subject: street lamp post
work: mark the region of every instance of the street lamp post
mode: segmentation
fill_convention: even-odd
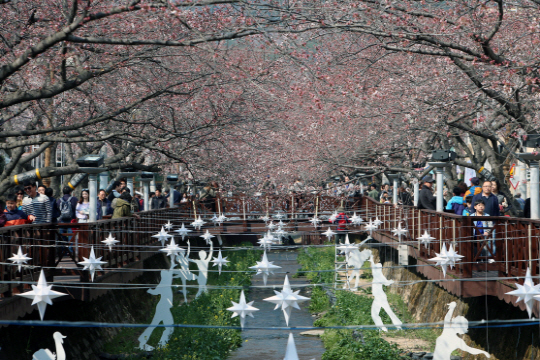
[[[76,160],[76,161],[79,166],[80,170],[89,175],[89,222],[95,222],[97,217],[97,175],[107,169],[102,167],[104,159],[102,155],[86,155]]]
[[[150,210],[149,197],[149,188],[150,184],[154,179],[154,174],[151,172],[142,172],[140,175],[141,182],[143,183],[143,197],[144,211],[146,211]]]
[[[400,174],[398,173],[396,174],[391,174],[387,175],[388,178],[393,181],[393,204],[397,204],[398,200],[398,183],[400,178]]]
[[[436,212],[444,212],[444,197],[443,193],[444,183],[444,169],[451,166],[451,163],[445,162],[430,162],[429,165],[436,168],[436,184],[437,188],[436,201]]]
[[[540,159],[540,154],[526,153],[519,153],[518,156],[522,161],[529,163],[530,175],[529,187],[530,197],[530,211],[531,219],[540,219],[540,189],[539,185],[540,175],[539,163]]]
[[[179,176],[175,174],[168,174],[166,178],[169,185],[169,207],[172,208],[174,207],[174,193],[175,191],[173,187],[173,183],[177,183],[178,181]]]

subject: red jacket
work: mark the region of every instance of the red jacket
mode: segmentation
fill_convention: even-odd
[[[350,223],[351,223],[351,221],[348,216],[346,216],[344,212],[341,212],[336,218],[333,222],[334,223],[338,225],[337,228],[338,231],[345,231],[347,228],[347,224]]]

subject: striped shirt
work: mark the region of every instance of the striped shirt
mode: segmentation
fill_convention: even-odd
[[[51,223],[52,215],[52,210],[51,203],[48,197],[44,195],[38,194],[35,198],[25,197],[23,201],[23,210],[27,215],[31,215],[35,216],[35,221],[34,219],[33,224]]]

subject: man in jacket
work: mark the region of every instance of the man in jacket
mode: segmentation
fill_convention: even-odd
[[[150,205],[150,209],[153,210],[162,208],[166,208],[167,204],[167,199],[162,195],[161,190],[162,189],[156,189],[155,191],[155,195],[151,200]]]
[[[106,194],[105,190],[101,189],[100,189],[98,193],[97,208],[97,219],[99,220],[103,218],[103,216],[108,215],[112,215],[113,211],[112,206],[111,208],[111,203],[106,196]]]
[[[472,203],[475,204],[477,200],[483,200],[484,204],[485,204],[485,208],[484,212],[493,216],[500,216],[500,211],[498,199],[491,191],[492,189],[492,185],[491,181],[484,181],[482,185],[482,192],[478,194],[473,197]]]
[[[115,198],[119,198],[122,192],[122,188],[123,188],[120,182],[121,181],[114,181],[112,185],[112,190],[109,195],[108,198],[108,200],[112,203]]]
[[[347,228],[348,223],[352,223],[351,222],[350,218],[346,215],[344,210],[341,206],[337,209],[338,215],[333,221],[330,221],[335,224],[337,224],[337,231],[338,233],[336,239],[336,244],[345,242],[345,239]]]
[[[24,182],[24,189],[28,197],[24,198],[23,203],[23,212],[27,215],[29,220],[34,224],[51,223],[52,217],[52,210],[50,201],[48,197],[37,192],[37,188],[35,183],[28,180]]]
[[[376,189],[376,185],[375,184],[371,184],[370,186],[370,190],[368,194],[368,196],[374,199],[375,200],[379,199],[379,193]]]
[[[419,209],[423,209],[436,210],[436,199],[433,195],[432,190],[432,186],[434,181],[431,176],[427,175],[422,180],[422,184],[423,182],[422,188],[419,193],[418,206]]]

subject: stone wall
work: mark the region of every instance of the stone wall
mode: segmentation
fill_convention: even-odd
[[[31,359],[33,353],[42,348],[55,352],[55,346],[52,336],[54,332],[58,331],[65,335],[64,343],[67,359],[88,360],[98,360],[104,344],[110,340],[119,332],[120,328],[98,328],[58,327],[46,326],[42,327],[18,326],[14,325],[0,328],[0,360]],[[148,317],[148,312],[154,312],[154,297],[148,294],[145,289],[112,290],[92,301],[86,302],[71,300],[64,301],[60,298],[56,299],[53,306],[47,306],[45,320],[68,321],[83,321],[117,323],[135,323],[144,322]],[[161,269],[169,267],[168,260],[163,254],[157,254],[144,261],[144,269]],[[158,284],[160,280],[160,271],[150,271],[144,273],[131,282],[135,284]],[[39,314],[36,310],[20,320],[39,320]]]
[[[385,246],[374,252],[383,264],[386,278],[397,281],[390,288],[390,292],[400,295],[407,306],[409,311],[417,322],[442,322],[448,310],[447,304],[454,301],[458,304],[453,316],[463,315],[470,321],[479,321],[483,319],[528,319],[527,313],[492,296],[471,298],[460,298],[450,294],[432,282],[421,281],[426,279],[414,271],[414,266],[406,267],[397,266],[397,251],[389,247]],[[535,326],[513,327],[493,327],[488,329],[482,328],[470,328],[469,332],[464,338],[470,346],[484,349],[492,354],[491,359],[510,360],[540,360],[540,324]],[[484,359],[484,356],[473,356],[463,352],[462,356],[464,360]],[[397,284],[402,281],[411,282],[420,281],[412,285],[402,286]],[[415,260],[409,257],[409,261],[413,262]]]

